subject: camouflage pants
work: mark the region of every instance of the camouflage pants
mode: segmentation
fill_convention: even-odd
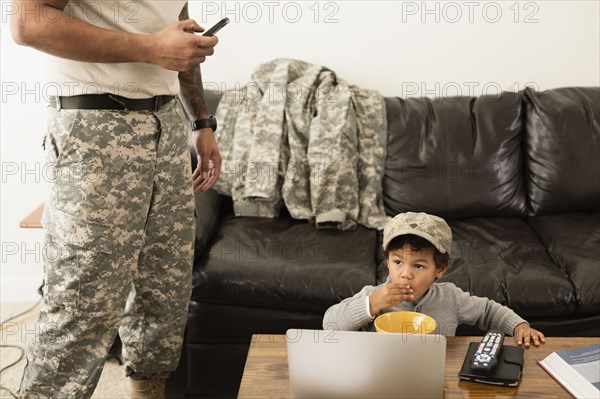
[[[91,396],[99,378],[109,349],[118,331],[123,343],[123,354],[128,370],[140,377],[172,372],[178,364],[191,289],[194,234],[194,199],[191,177],[191,165],[183,109],[176,99],[156,111],[134,111],[50,109],[49,128],[44,140],[47,159],[53,172],[48,178],[49,190],[42,221],[45,230],[44,257],[45,282],[44,305],[37,322],[35,338],[30,346],[20,390],[22,398],[87,398]]]

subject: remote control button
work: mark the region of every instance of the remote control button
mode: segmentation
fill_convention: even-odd
[[[501,332],[488,332],[481,340],[476,351],[473,355],[472,367],[477,370],[481,370],[485,372],[491,370],[497,363],[496,355],[502,350],[501,346],[504,340],[504,334]]]

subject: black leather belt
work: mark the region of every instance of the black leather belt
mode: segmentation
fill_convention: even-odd
[[[50,105],[60,109],[86,109],[109,110],[135,110],[133,111],[145,110],[157,112],[163,106],[173,100],[175,96],[169,95],[162,95],[144,99],[132,99],[112,94],[91,94],[87,95],[66,96],[54,97],[50,98]]]

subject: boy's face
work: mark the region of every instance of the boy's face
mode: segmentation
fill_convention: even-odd
[[[401,248],[389,251],[387,261],[391,282],[404,286],[408,285],[413,289],[413,293],[415,300],[421,297],[429,288],[436,279],[444,275],[447,268],[440,269],[436,267],[434,256],[435,252],[435,248],[426,248],[415,252],[408,243]]]

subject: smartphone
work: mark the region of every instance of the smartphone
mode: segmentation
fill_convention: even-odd
[[[212,36],[215,34],[231,21],[226,17],[221,20],[213,26],[208,30],[203,33],[202,36]]]

